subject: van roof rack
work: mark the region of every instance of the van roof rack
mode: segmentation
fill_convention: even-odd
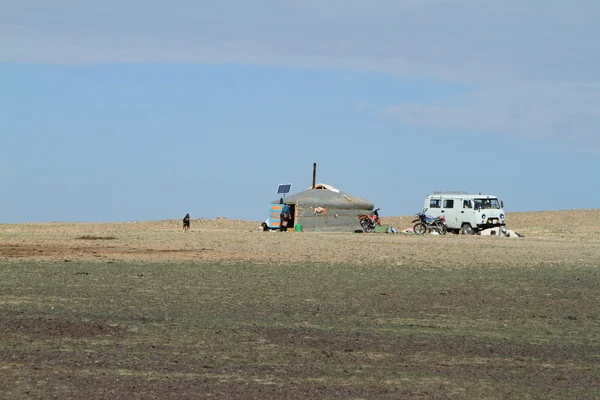
[[[468,194],[468,192],[462,191],[435,191],[432,193],[436,195],[439,194],[452,194],[463,195]]]

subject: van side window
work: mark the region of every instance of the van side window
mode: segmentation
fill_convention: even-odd
[[[469,200],[464,200],[463,203],[463,208],[472,208],[471,203],[471,201]]]
[[[430,202],[430,208],[440,208],[440,199],[431,199]]]
[[[454,200],[444,200],[444,208],[453,208]]]

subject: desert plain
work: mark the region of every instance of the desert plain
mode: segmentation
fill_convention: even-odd
[[[110,223],[46,223],[0,224],[0,399],[235,399],[370,399],[429,398],[525,399],[600,398],[600,209],[507,213],[507,227],[525,236],[521,238],[460,235],[357,234],[353,233],[261,232],[260,222],[226,219],[192,219],[190,232],[182,232],[180,220]],[[401,230],[411,226],[412,217],[384,217],[382,222]]]

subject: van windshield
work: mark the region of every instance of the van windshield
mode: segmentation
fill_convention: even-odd
[[[474,199],[475,210],[476,209],[500,209],[501,207],[500,203],[497,198],[496,200],[495,198],[489,199],[485,198],[487,199]]]

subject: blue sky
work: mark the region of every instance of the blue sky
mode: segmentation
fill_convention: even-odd
[[[544,1],[412,0],[246,1],[162,1],[0,0],[0,223],[59,221],[131,221],[182,218],[188,211],[193,218],[225,217],[262,220],[279,183],[292,183],[294,193],[311,185],[313,161],[318,164],[318,180],[374,202],[383,215],[408,215],[421,210],[424,196],[435,190],[460,190],[498,194],[509,211],[599,208],[600,190],[596,176],[600,168],[600,27],[600,3],[593,1]]]

